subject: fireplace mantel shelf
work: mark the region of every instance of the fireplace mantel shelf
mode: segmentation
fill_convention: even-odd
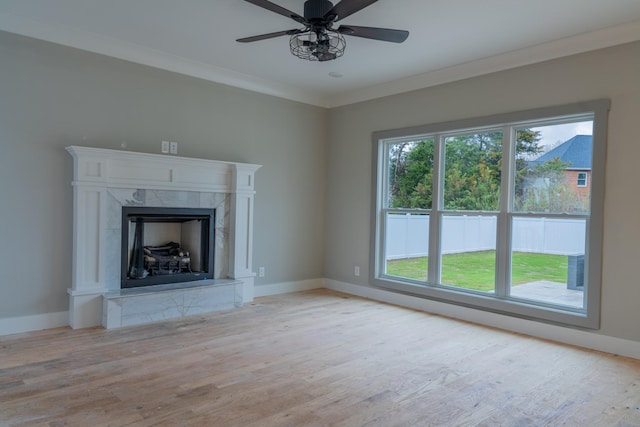
[[[212,208],[212,203],[223,203],[229,213],[223,225],[225,256],[222,261],[224,275],[214,277],[214,283],[192,289],[209,288],[208,297],[231,299],[232,305],[253,300],[254,273],[252,269],[254,177],[260,165],[86,147],[70,146],[66,148],[74,160],[73,189],[74,193],[73,248],[72,286],[68,291],[70,300],[69,315],[72,329],[103,325],[107,327],[115,322],[108,321],[107,302],[128,297],[126,291],[120,290],[111,272],[120,267],[120,252],[112,242],[121,228],[121,206],[192,207]],[[145,292],[133,299],[147,298],[149,303],[158,296]],[[184,302],[197,293],[188,289],[182,291]],[[211,309],[220,309],[219,304],[209,304]],[[220,294],[225,287],[229,293]]]
[[[253,174],[262,166],[251,164],[163,155],[75,146],[71,146],[66,149],[74,157],[74,185],[104,184],[109,187],[216,192],[226,193],[243,192],[254,192]]]

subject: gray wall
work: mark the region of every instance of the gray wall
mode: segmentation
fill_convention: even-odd
[[[640,144],[638,140],[638,120],[640,116],[640,43],[633,43],[474,78],[426,89],[333,109],[330,113],[326,263],[325,272],[326,278],[368,286],[372,153],[371,133],[375,131],[427,124],[610,97],[612,105],[609,117],[609,126],[605,200],[601,334],[640,341],[640,281],[636,266],[640,257],[640,224],[637,171],[640,160]],[[360,266],[361,276],[355,277],[353,273],[355,264]]]
[[[178,141],[180,156],[262,164],[256,176],[254,248],[254,268],[265,266],[266,278],[256,278],[256,285],[324,277],[324,213],[326,189],[326,147],[328,114],[326,110],[155,69],[77,50],[0,32],[0,186],[2,197],[0,204],[0,318],[59,312],[68,309],[67,288],[71,287],[72,179],[72,160],[63,147],[74,145],[119,149],[124,140],[131,151],[159,153],[161,140]]]

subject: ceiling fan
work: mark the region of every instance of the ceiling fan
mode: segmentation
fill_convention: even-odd
[[[247,43],[286,35],[290,36],[290,51],[299,58],[314,61],[327,61],[336,59],[343,56],[346,45],[344,35],[398,43],[405,41],[409,35],[408,31],[384,28],[341,25],[335,30],[333,24],[355,13],[376,2],[378,0],[343,0],[334,5],[329,0],[306,0],[304,4],[304,17],[267,0],[244,0],[255,5],[290,18],[299,23],[304,28],[286,30],[243,38],[237,39],[238,42]]]

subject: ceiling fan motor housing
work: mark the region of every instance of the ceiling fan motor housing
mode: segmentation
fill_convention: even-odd
[[[307,20],[321,19],[333,8],[333,4],[327,0],[307,0],[304,4],[304,18]]]

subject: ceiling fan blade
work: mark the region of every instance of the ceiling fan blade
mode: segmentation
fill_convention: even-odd
[[[331,21],[338,21],[347,17],[376,2],[378,0],[342,0],[337,4],[328,12],[325,14],[325,18]]]
[[[341,26],[336,30],[340,33],[346,35],[397,43],[403,43],[409,36],[409,31],[382,28],[370,27],[354,26],[348,25],[350,26]]]
[[[270,33],[243,38],[235,40],[238,42],[244,43],[258,41],[277,37],[285,35],[290,35],[295,34],[302,31],[295,28],[295,30],[288,30]]]
[[[276,13],[290,18],[302,24],[306,24],[306,20],[298,14],[271,2],[267,0],[244,0],[255,5],[266,9]]]

